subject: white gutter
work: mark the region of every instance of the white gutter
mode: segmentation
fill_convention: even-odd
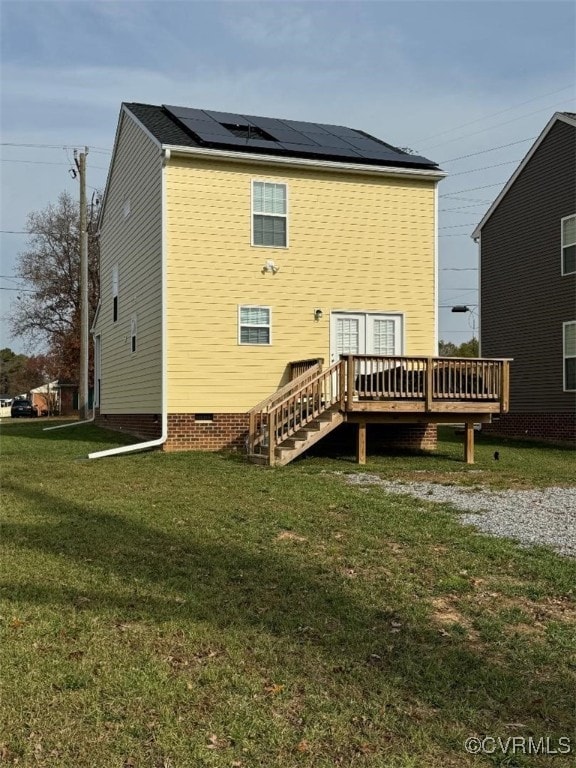
[[[161,421],[161,437],[152,440],[100,451],[87,454],[89,459],[101,458],[156,448],[166,443],[168,432],[167,396],[167,313],[167,286],[166,269],[167,263],[166,190],[165,167],[170,158],[170,150],[166,149],[163,153],[161,171],[161,218],[162,234],[161,257],[161,334],[162,362],[161,385],[161,406],[162,410]]]
[[[440,180],[448,174],[438,169],[434,170],[404,168],[385,166],[369,166],[361,164],[337,161],[327,161],[297,157],[289,157],[251,153],[238,152],[227,150],[219,150],[201,147],[185,147],[169,145],[162,145],[164,150],[174,155],[203,157],[207,159],[231,160],[241,163],[267,165],[286,165],[299,168],[316,169],[338,172],[353,172],[357,174],[415,178],[424,178],[436,180]]]

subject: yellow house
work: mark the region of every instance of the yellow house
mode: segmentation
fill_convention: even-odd
[[[363,132],[344,127],[174,107],[127,103],[122,106],[100,222],[101,302],[94,326],[97,418],[101,424],[134,434],[166,449],[246,449],[270,463],[284,463],[348,418],[342,405],[365,402],[358,394],[359,382],[391,389],[390,371],[411,358],[413,401],[425,383],[424,362],[437,354],[437,184],[444,174],[433,161],[400,150]],[[434,436],[424,412],[411,419],[411,442],[422,446]],[[380,404],[391,392],[378,391]],[[346,381],[355,390],[346,395]]]

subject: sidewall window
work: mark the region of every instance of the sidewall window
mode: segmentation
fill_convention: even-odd
[[[563,324],[563,364],[564,368],[563,375],[563,384],[564,391],[571,392],[576,391],[576,321],[571,321]]]
[[[238,343],[241,345],[269,345],[272,343],[271,334],[271,308],[267,307],[250,305],[241,305],[238,310]]]
[[[252,245],[256,246],[286,248],[288,243],[288,193],[287,184],[258,181],[252,181]]]
[[[564,217],[561,221],[561,227],[562,275],[576,274],[576,215]]]

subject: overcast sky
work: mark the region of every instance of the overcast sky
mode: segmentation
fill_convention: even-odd
[[[450,175],[440,186],[440,305],[477,304],[477,249],[469,235],[554,111],[576,111],[575,72],[576,15],[574,2],[515,0],[509,2],[482,0],[375,2],[149,2],[93,0],[28,2],[1,0],[1,113],[2,135],[1,260],[0,297],[4,314],[16,296],[15,258],[26,242],[25,235],[10,233],[24,230],[27,213],[55,201],[63,189],[77,196],[77,184],[68,174],[73,147],[90,146],[88,190],[104,186],[121,101],[173,104],[345,125],[366,131],[394,145],[411,148],[439,162]],[[471,337],[469,317],[440,308],[440,337],[460,342]],[[0,345],[22,350],[22,342],[10,338],[3,322]],[[52,147],[25,147],[12,144],[56,145]]]

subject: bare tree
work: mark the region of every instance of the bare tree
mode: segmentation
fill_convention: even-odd
[[[10,324],[13,335],[24,337],[32,342],[45,344],[52,359],[56,360],[60,378],[78,380],[80,341],[80,261],[79,204],[67,193],[62,193],[55,205],[51,204],[41,211],[31,212],[28,217],[27,228],[30,235],[26,250],[19,255],[17,265],[17,274],[29,284],[33,291],[21,296],[13,308]],[[98,243],[95,233],[98,205],[90,204],[88,211],[89,297],[89,319],[93,319],[98,300],[99,282],[98,268],[99,264]]]

